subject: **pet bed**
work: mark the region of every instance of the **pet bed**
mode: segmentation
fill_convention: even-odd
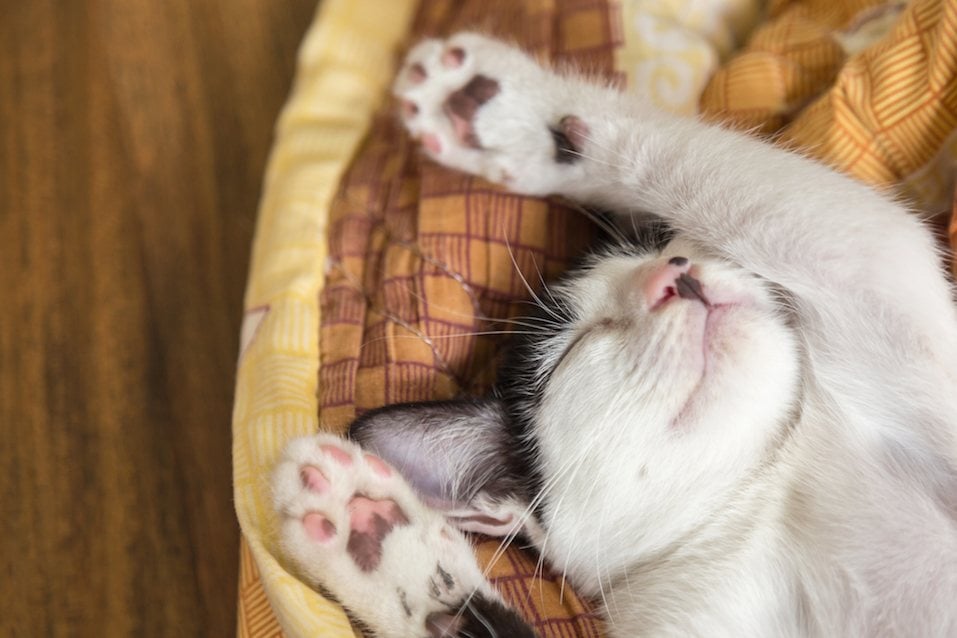
[[[757,26],[758,6],[745,0],[698,4],[688,0],[485,0],[325,0],[301,47],[295,89],[280,119],[265,180],[246,295],[233,420],[234,496],[242,532],[238,633],[242,636],[353,636],[345,614],[286,570],[277,549],[276,523],[269,501],[269,473],[286,439],[322,429],[341,433],[358,413],[384,404],[478,393],[490,385],[497,356],[506,344],[500,319],[520,313],[530,286],[558,273],[588,244],[592,229],[584,217],[556,202],[517,197],[485,182],[443,169],[425,160],[397,124],[387,89],[403,49],[420,37],[476,28],[512,39],[544,59],[587,68],[591,73],[627,83],[664,107],[726,121],[776,138],[877,187],[894,190],[928,215],[944,211],[951,202],[957,153],[957,0],[915,0],[906,7],[865,0],[773,0]],[[536,579],[536,558],[512,548],[491,569],[492,580],[543,636],[598,636],[602,628],[586,604],[549,571]],[[477,540],[479,560],[488,561],[498,542]],[[732,55],[740,38],[750,31],[746,47]],[[710,3],[710,14],[691,10]]]

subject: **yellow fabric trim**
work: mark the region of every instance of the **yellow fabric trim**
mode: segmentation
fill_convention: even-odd
[[[701,93],[722,59],[735,50],[760,16],[764,0],[711,0],[707,2],[692,0],[619,0],[623,45],[616,50],[616,67],[625,73],[629,90],[641,95],[663,110],[688,115],[696,113]]]
[[[292,436],[315,432],[319,426],[316,395],[317,386],[319,303],[327,245],[325,234],[329,206],[348,163],[354,155],[394,73],[395,49],[408,31],[417,0],[324,0],[300,48],[296,84],[278,123],[275,142],[266,173],[245,299],[245,312],[233,418],[234,500],[244,539],[255,565],[250,565],[244,550],[244,583],[254,582],[257,569],[270,606],[262,604],[262,590],[240,592],[239,635],[258,635],[271,606],[285,634],[292,636],[354,636],[343,611],[292,576],[278,561],[276,523],[269,500],[269,476],[284,443]]]

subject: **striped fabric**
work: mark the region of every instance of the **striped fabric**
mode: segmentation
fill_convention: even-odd
[[[405,36],[416,3],[412,0],[323,0],[319,14],[300,48],[296,85],[277,126],[277,139],[267,168],[247,288],[233,417],[234,492],[237,514],[243,531],[237,632],[241,637],[292,636],[353,637],[353,632],[343,612],[289,574],[279,561],[275,521],[269,497],[269,475],[283,445],[292,436],[314,432],[318,429],[317,379],[319,307],[318,299],[324,276],[327,212],[341,177],[359,145],[391,79],[399,40]]]
[[[880,0],[845,0],[827,3],[811,0],[804,2],[777,0],[768,7],[769,19],[755,29],[745,49],[720,68],[708,84],[701,98],[701,110],[714,119],[735,123],[741,128],[766,132],[775,132],[813,99],[831,85],[847,56],[836,35],[842,27],[851,23],[857,14],[871,10]]]
[[[772,7],[770,20],[756,31],[745,50],[717,73],[702,96],[702,111],[713,119],[729,121],[741,127],[775,134],[780,143],[801,150],[858,179],[896,193],[931,215],[947,211],[957,168],[957,0],[913,0],[901,13],[896,2],[889,5],[870,0],[809,0],[788,3],[781,0]]]

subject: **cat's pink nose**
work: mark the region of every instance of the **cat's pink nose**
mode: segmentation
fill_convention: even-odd
[[[641,289],[649,309],[653,310],[659,307],[673,297],[677,296],[679,292],[677,282],[679,278],[690,270],[691,266],[690,261],[684,257],[673,257],[666,262],[657,266],[649,273],[641,284]]]

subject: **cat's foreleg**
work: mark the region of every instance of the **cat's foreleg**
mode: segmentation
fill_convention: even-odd
[[[440,163],[488,178],[521,193],[537,195],[556,194],[610,209],[624,216],[651,214],[659,217],[708,250],[811,300],[840,300],[848,293],[906,294],[912,302],[949,312],[949,296],[939,272],[931,236],[917,219],[889,199],[817,163],[745,135],[685,118],[670,116],[644,104],[640,97],[546,69],[519,49],[480,35],[463,32],[445,41],[427,40],[411,51],[395,85],[405,123],[430,156]]]
[[[276,469],[273,482],[274,505],[280,520],[280,536],[283,553],[306,580],[337,599],[372,637],[380,638],[485,636],[500,635],[533,638],[533,633],[515,612],[505,606],[476,563],[469,541],[438,512],[424,505],[399,474],[383,460],[359,448],[355,443],[325,433],[290,441]]]

